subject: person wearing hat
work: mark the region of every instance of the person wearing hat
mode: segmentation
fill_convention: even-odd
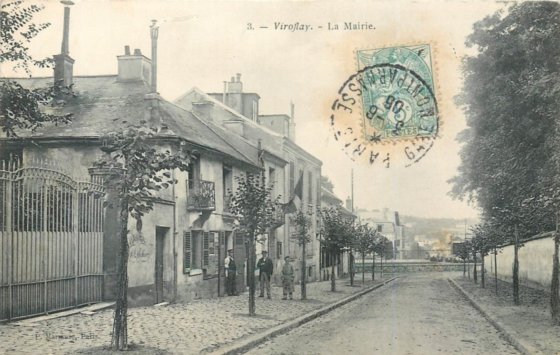
[[[271,299],[271,290],[270,281],[273,271],[273,264],[271,259],[267,255],[267,251],[262,250],[262,257],[258,260],[257,265],[258,270],[259,268],[259,273],[260,293],[259,297],[264,297],[264,291],[266,287],[266,291],[268,299]]]
[[[291,263],[290,256],[285,256],[285,262],[282,269],[282,274],[283,296],[282,300],[286,300],[288,295],[290,300],[294,298],[292,296],[294,289],[294,278],[295,276],[294,269]]]
[[[233,257],[233,249],[228,249],[228,255],[225,259],[224,264],[226,280],[225,279],[226,286],[225,288],[228,295],[231,296],[237,295],[236,286],[236,266],[235,261]]]

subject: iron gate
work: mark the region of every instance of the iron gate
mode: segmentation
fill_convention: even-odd
[[[14,162],[0,164],[0,320],[11,320],[74,307],[102,300],[103,274],[103,227],[103,186],[94,183],[77,181],[59,169],[42,162],[23,167]]]

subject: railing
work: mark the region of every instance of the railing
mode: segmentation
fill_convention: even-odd
[[[215,211],[215,189],[214,182],[202,180],[196,180],[192,179],[187,181],[188,192],[187,199],[187,210],[192,211]]]
[[[12,320],[74,307],[102,300],[103,272],[103,224],[104,212],[102,195],[104,191],[103,186],[92,182],[84,182],[75,179],[50,163],[34,161],[24,166],[14,163],[0,165],[0,320]]]
[[[272,224],[273,228],[276,228],[283,225],[285,222],[285,213],[282,207],[283,206],[277,206],[273,212],[272,213]]]

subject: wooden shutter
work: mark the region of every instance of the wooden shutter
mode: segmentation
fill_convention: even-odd
[[[203,268],[207,268],[209,264],[209,232],[203,232],[203,249],[202,260]]]
[[[191,233],[185,230],[184,235],[184,272],[188,272],[190,270],[191,266]]]

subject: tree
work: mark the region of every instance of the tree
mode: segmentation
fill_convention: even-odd
[[[293,237],[301,248],[302,253],[301,272],[301,299],[305,300],[306,298],[306,247],[307,243],[311,242],[311,237],[309,233],[311,225],[311,215],[298,210],[298,212],[293,216],[291,218],[294,223],[296,227],[296,232]]]
[[[388,255],[392,255],[392,243],[386,237],[381,234],[378,233],[377,236],[375,243],[373,247],[374,257],[373,262],[375,265],[375,254],[379,255],[381,259],[381,266],[380,264],[381,272],[381,278],[383,278],[383,258],[387,256]],[[372,271],[374,274],[374,269]]]
[[[470,244],[470,241],[465,241],[460,244],[459,244],[457,249],[456,252],[457,257],[458,257],[463,260],[463,266],[464,264],[463,273],[463,277],[467,276],[466,275],[466,262],[469,258],[470,250],[472,248]]]
[[[463,68],[465,79],[462,95],[458,99],[465,112],[468,128],[458,137],[464,144],[461,151],[461,164],[458,175],[450,181],[454,184],[452,192],[457,198],[466,198],[477,203],[482,209],[484,219],[490,220],[509,237],[502,242],[513,242],[515,250],[513,273],[514,302],[518,304],[518,249],[523,239],[554,228],[554,212],[540,208],[539,197],[548,195],[557,183],[553,183],[559,172],[553,159],[557,152],[559,136],[557,115],[559,111],[560,75],[557,59],[560,55],[560,47],[555,43],[560,35],[560,4],[551,2],[528,2],[513,5],[506,14],[499,12],[476,23],[473,32],[467,39],[467,45],[477,47],[477,55],[466,58]]]
[[[330,207],[332,208],[324,208],[320,210],[322,222],[321,230],[322,236],[321,243],[325,251],[334,259],[343,249],[348,244],[347,241],[351,234],[351,229],[352,221],[344,217],[338,208]],[[334,261],[331,265],[331,291],[336,291],[335,274],[335,265]]]
[[[164,150],[158,147],[158,138],[157,129],[145,127],[146,121],[141,121],[139,125],[130,125],[124,130],[117,132],[113,132],[102,138],[103,142],[102,150],[105,154],[96,162],[96,166],[107,170],[106,184],[108,188],[118,192],[118,198],[120,205],[120,245],[117,275],[117,292],[111,343],[113,348],[117,350],[126,350],[128,345],[127,331],[128,247],[128,232],[129,216],[140,222],[143,216],[151,211],[154,205],[154,195],[159,191],[177,182],[173,176],[173,171],[177,169],[183,171],[187,170],[191,156],[180,147]]]
[[[334,186],[333,184],[328,177],[329,176],[322,175],[321,178],[321,187],[325,188],[327,190],[332,193],[334,188]]]
[[[377,234],[377,230],[370,227],[366,224],[362,224],[357,226],[356,231],[356,235],[354,241],[354,249],[361,254],[362,260],[362,285],[365,286],[365,256],[370,253],[373,253],[374,247],[376,240]],[[374,273],[374,269],[372,269],[372,274]]]
[[[262,172],[258,174],[249,173],[244,177],[236,177],[237,187],[235,193],[230,193],[230,212],[236,216],[240,224],[240,231],[245,236],[248,247],[248,257],[249,309],[249,316],[256,316],[255,295],[256,283],[255,283],[256,245],[257,237],[268,232],[273,223],[275,211],[282,207],[279,203],[279,196],[273,199],[271,195],[274,187],[272,184],[266,184],[264,175]]]
[[[43,88],[27,89],[15,80],[1,79],[0,90],[0,125],[8,138],[16,138],[18,129],[33,131],[47,123],[62,124],[70,123],[72,117],[72,113],[59,113],[56,109],[65,104],[64,97],[72,95],[71,88],[53,84]],[[14,70],[23,69],[30,77],[32,67],[48,67],[52,65],[52,58],[37,60],[30,55],[28,45],[37,35],[50,26],[50,23],[37,24],[33,22],[34,15],[43,10],[43,6],[32,5],[24,6],[22,0],[6,2],[0,6],[0,64],[7,63],[13,63]]]

